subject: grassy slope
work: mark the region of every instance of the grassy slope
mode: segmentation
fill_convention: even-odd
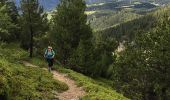
[[[63,73],[69,74],[68,75],[69,77],[76,81],[78,86],[80,86],[84,87],[84,88],[87,93],[88,94],[81,99],[86,100],[128,100],[127,98],[122,95],[118,93],[114,90],[113,89],[109,84],[111,82],[105,83],[106,81],[105,82],[93,79],[82,74],[76,72],[69,69],[65,69],[65,68],[56,64],[55,64],[54,68],[59,71]],[[34,64],[42,67],[47,66],[45,61],[35,58],[31,60],[29,60],[29,61]]]
[[[65,85],[65,84],[53,79],[52,74],[50,74],[46,71],[39,68],[35,68],[27,67],[23,66],[20,62],[20,59],[23,59],[23,57],[27,56],[27,53],[21,49],[16,47],[18,47],[18,46],[14,44],[8,45],[4,44],[0,44],[0,100],[22,100],[26,99],[37,100],[49,100],[53,98],[54,98],[54,91],[56,92],[60,92],[68,89],[67,85]]]

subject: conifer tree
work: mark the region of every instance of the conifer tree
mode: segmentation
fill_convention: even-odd
[[[61,2],[58,6],[57,8],[57,12],[55,12],[52,21],[52,36],[58,52],[58,59],[64,64],[68,64],[69,62],[69,60],[78,47],[80,43],[80,40],[83,41],[89,41],[89,44],[91,44],[92,31],[91,30],[89,26],[89,25],[86,24],[87,20],[87,15],[84,14],[86,7],[85,1],[81,0],[61,0]],[[86,42],[82,42],[84,43]],[[86,52],[88,52],[87,50]]]
[[[8,6],[4,3],[0,2],[0,41],[3,41],[8,42],[12,41],[11,38],[12,37],[14,33],[13,33],[17,28],[17,27],[13,22],[8,12]],[[13,38],[14,40],[14,37]]]
[[[21,42],[23,47],[30,50],[30,57],[34,56],[33,55],[34,39],[36,36],[40,36],[47,31],[47,24],[46,17],[47,17],[43,10],[43,7],[39,5],[39,0],[22,0],[21,2],[22,18],[21,16],[22,24],[21,22],[22,26],[22,42]]]
[[[148,100],[167,100],[170,98],[169,94],[170,86],[169,78],[170,80],[170,62],[169,64],[170,58],[170,22],[169,18],[166,13],[165,16],[162,18],[160,23],[150,32],[145,33],[141,34],[137,34],[137,35],[133,43],[128,44],[127,48],[120,56],[117,61],[116,67],[114,64],[113,67],[113,72],[112,77],[115,81],[117,88],[121,91],[123,91],[126,96],[133,99]]]
[[[20,30],[19,19],[19,15],[18,10],[16,6],[14,1],[9,1],[5,4],[7,5],[7,9],[8,11],[7,12],[9,15],[12,21],[12,23],[13,23],[18,27],[13,30],[11,30],[12,35],[11,35],[10,39],[13,41],[20,41],[20,37],[19,39],[20,35]]]

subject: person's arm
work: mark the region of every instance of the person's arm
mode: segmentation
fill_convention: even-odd
[[[45,49],[44,58],[46,58],[47,53],[47,49],[46,51]]]
[[[55,53],[53,49],[52,51],[52,55],[53,54],[52,58],[54,58],[55,57]]]

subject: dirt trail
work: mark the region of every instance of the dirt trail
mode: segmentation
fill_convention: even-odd
[[[84,92],[83,88],[79,87],[76,86],[78,85],[76,85],[74,80],[73,80],[66,76],[68,75],[64,74],[63,74],[56,71],[52,71],[54,79],[58,80],[67,84],[69,88],[68,90],[62,93],[59,93],[58,96],[59,100],[79,100],[79,98],[85,95],[85,90]],[[37,66],[32,64],[24,61],[23,64],[26,66],[35,67],[39,67]],[[48,69],[43,68],[43,69],[47,70]]]

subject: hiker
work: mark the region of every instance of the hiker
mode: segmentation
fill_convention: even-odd
[[[44,56],[48,64],[48,68],[49,72],[51,72],[54,61],[55,53],[51,46],[48,46],[48,48],[45,52]]]

